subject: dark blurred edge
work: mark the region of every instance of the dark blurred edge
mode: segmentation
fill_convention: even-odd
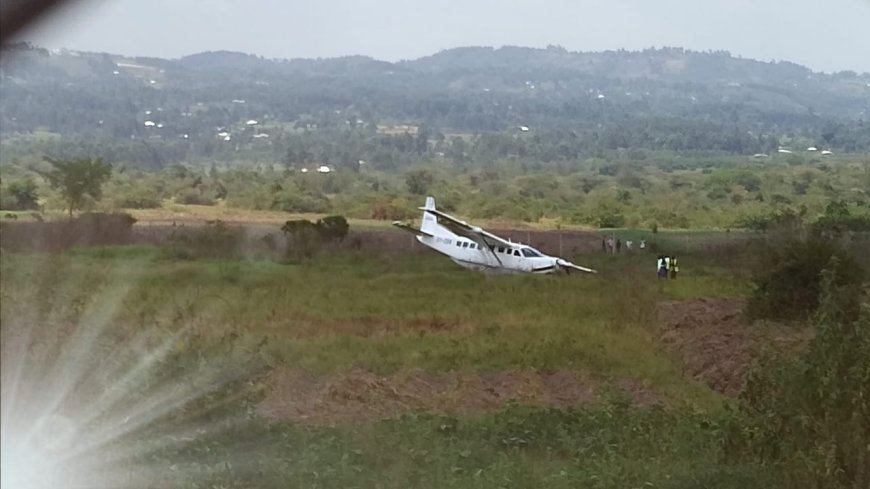
[[[10,40],[23,29],[53,9],[67,1],[68,0],[8,0],[0,4],[0,44],[4,44]]]

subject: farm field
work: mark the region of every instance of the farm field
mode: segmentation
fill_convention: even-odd
[[[82,247],[55,254],[3,253],[0,257],[4,359],[15,351],[17,326],[28,321],[39,326],[29,333],[24,377],[36,385],[61,381],[68,384],[69,420],[86,419],[90,395],[114,418],[135,417],[171,405],[130,430],[106,427],[114,436],[93,453],[127,446],[111,465],[91,460],[90,474],[148,473],[153,487],[288,487],[776,487],[771,470],[751,462],[726,460],[721,449],[734,413],[729,407],[747,366],[768,345],[798,346],[807,336],[806,329],[776,328],[752,333],[738,317],[750,288],[747,276],[727,265],[689,255],[683,260],[687,271],[676,281],[656,282],[650,255],[584,253],[570,258],[600,270],[597,276],[485,276],[467,272],[431,252],[334,251],[299,265],[252,259],[172,259],[159,246]],[[102,406],[111,389],[120,389],[122,396]]]

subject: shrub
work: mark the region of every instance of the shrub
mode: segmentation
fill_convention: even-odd
[[[192,188],[181,190],[175,197],[175,202],[188,205],[203,205],[210,206],[215,204],[214,199],[205,195],[199,190]]]
[[[300,194],[287,191],[283,191],[273,197],[271,208],[294,213],[324,213],[329,211],[330,207],[330,202],[326,197],[320,194]]]
[[[282,226],[281,230],[287,237],[287,247],[286,252],[288,258],[297,261],[312,258],[319,250],[322,243],[322,239],[317,225],[306,219],[300,220],[292,220],[288,221]]]
[[[411,214],[402,206],[398,203],[394,201],[379,201],[372,205],[370,216],[372,219],[383,220],[400,220],[408,218]]]
[[[167,240],[164,251],[170,258],[181,259],[212,258],[236,258],[240,256],[244,237],[244,230],[237,227],[231,227],[219,220],[198,228],[191,228],[173,235]]]
[[[844,288],[836,285],[837,274],[829,270],[823,274],[821,304],[815,318],[815,335],[807,350],[797,358],[768,357],[751,372],[739,400],[739,408],[744,417],[731,431],[726,444],[726,454],[732,457],[751,457],[769,463],[781,471],[786,487],[807,488],[870,488],[870,389],[870,318],[865,310],[858,319],[848,319],[848,312],[843,310],[839,298]]]
[[[755,290],[747,306],[747,314],[754,319],[794,320],[808,317],[818,308],[821,286],[821,272],[830,266],[834,285],[842,289],[838,295],[841,308],[853,318],[857,314],[864,272],[850,253],[832,241],[816,238],[803,240],[795,239],[761,248],[760,261],[754,278]]]
[[[348,233],[349,229],[349,224],[344,216],[336,215],[320,218],[315,225],[321,238],[325,241],[342,241]]]
[[[37,187],[33,180],[29,178],[25,180],[11,183],[2,193],[2,203],[1,208],[9,210],[35,210],[39,208],[38,201]]]
[[[115,203],[118,207],[128,209],[149,209],[160,208],[162,204],[161,199],[151,191],[144,189],[135,189],[130,192],[116,198]]]
[[[602,211],[597,218],[597,224],[599,228],[619,228],[624,226],[625,222],[625,217],[619,211]]]
[[[870,231],[870,217],[859,215],[852,215],[844,201],[832,201],[827,206],[824,214],[813,224],[812,229],[815,234],[824,235],[837,235],[846,232],[853,232]]]

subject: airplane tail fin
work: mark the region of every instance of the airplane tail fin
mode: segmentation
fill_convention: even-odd
[[[434,197],[428,196],[425,201],[424,210],[435,210],[435,201]]]
[[[434,234],[437,230],[438,226],[436,216],[428,211],[436,210],[434,197],[428,196],[426,199],[424,207],[419,208],[424,211],[422,217],[420,230],[425,233]]]

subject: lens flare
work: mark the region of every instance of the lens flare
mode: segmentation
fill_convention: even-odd
[[[170,487],[209,474],[208,463],[189,456],[183,461],[173,459],[173,454],[198,441],[244,423],[248,417],[237,401],[243,395],[236,390],[256,369],[251,351],[232,343],[236,336],[209,341],[196,331],[201,326],[195,314],[179,315],[176,301],[163,301],[163,310],[151,311],[147,318],[178,317],[172,324],[131,323],[130,304],[140,300],[143,290],[134,282],[147,263],[129,263],[95,276],[53,256],[35,260],[33,268],[22,274],[20,266],[5,268],[2,277],[2,431],[0,435],[2,489]],[[13,287],[15,283],[37,284],[30,287]],[[192,343],[198,348],[195,353],[188,351]]]

